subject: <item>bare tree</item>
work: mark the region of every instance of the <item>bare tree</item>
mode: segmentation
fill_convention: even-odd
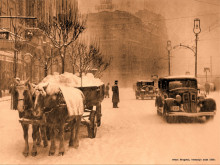
[[[101,77],[103,72],[110,66],[112,58],[108,58],[101,53],[100,48],[95,42],[87,46],[86,44],[82,43],[76,43],[73,47],[72,52],[70,55],[70,63],[73,67],[73,72],[74,74],[76,70],[77,71],[80,73],[85,73],[85,74],[89,72],[93,69],[96,69],[95,75],[93,76],[97,77]]]
[[[68,9],[57,14],[57,16],[54,16],[52,20],[50,17],[49,22],[40,22],[39,21],[38,26],[52,42],[53,46],[59,50],[59,54],[62,62],[62,73],[64,73],[65,65],[66,52],[69,45],[73,43],[77,40],[79,36],[85,29],[86,22],[86,18],[85,18],[79,14],[77,9],[70,6],[69,7]]]

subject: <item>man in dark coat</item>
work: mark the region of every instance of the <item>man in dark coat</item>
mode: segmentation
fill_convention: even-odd
[[[118,108],[119,96],[119,90],[118,86],[118,82],[116,79],[114,86],[113,84],[112,89],[113,95],[112,96],[113,108]]]

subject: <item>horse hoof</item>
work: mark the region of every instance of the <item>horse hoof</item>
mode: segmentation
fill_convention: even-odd
[[[23,155],[26,157],[30,154],[28,153],[24,153],[23,151]]]
[[[45,149],[48,145],[48,143],[44,143],[44,147]]]
[[[32,152],[32,156],[35,157],[37,154],[37,152]]]
[[[64,154],[64,152],[59,152],[59,156],[63,156]]]
[[[73,142],[69,142],[69,147],[73,147]]]
[[[49,152],[49,156],[52,156],[56,153],[53,152]]]
[[[76,149],[78,149],[79,145],[74,145],[73,147]]]

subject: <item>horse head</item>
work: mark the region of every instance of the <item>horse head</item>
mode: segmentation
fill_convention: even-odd
[[[57,94],[49,94],[46,92],[48,85],[48,83],[44,84],[42,84],[37,86],[34,91],[34,96],[35,98],[33,108],[33,112],[35,117],[40,118],[41,118],[44,113],[50,111],[53,107],[57,105]]]
[[[33,88],[30,82],[28,81],[30,80],[21,81],[16,79],[14,80],[15,88],[15,95],[17,102],[17,109],[19,112],[20,113],[24,113],[25,110],[31,110],[33,105],[32,95],[33,89]]]

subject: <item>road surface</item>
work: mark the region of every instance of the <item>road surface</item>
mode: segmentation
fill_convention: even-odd
[[[55,156],[48,156],[49,147],[45,148],[41,145],[38,149],[38,155],[35,157],[29,156],[25,158],[22,154],[24,144],[22,128],[18,121],[18,112],[10,109],[10,101],[6,101],[0,102],[0,153],[0,164],[220,164],[220,115],[218,111],[213,121],[202,123],[177,123],[167,124],[162,118],[156,114],[156,109],[154,106],[154,100],[136,100],[132,89],[120,89],[120,99],[119,108],[115,109],[112,108],[111,98],[106,98],[102,103],[102,125],[98,128],[97,137],[94,139],[87,138],[87,133],[85,127],[81,127],[80,136],[80,145],[78,149],[68,148],[68,134],[66,134],[65,155],[59,157],[57,151]],[[219,108],[219,92],[209,94],[217,101],[217,108]],[[30,150],[32,146],[31,130],[29,136]],[[58,150],[58,142],[57,149]]]

